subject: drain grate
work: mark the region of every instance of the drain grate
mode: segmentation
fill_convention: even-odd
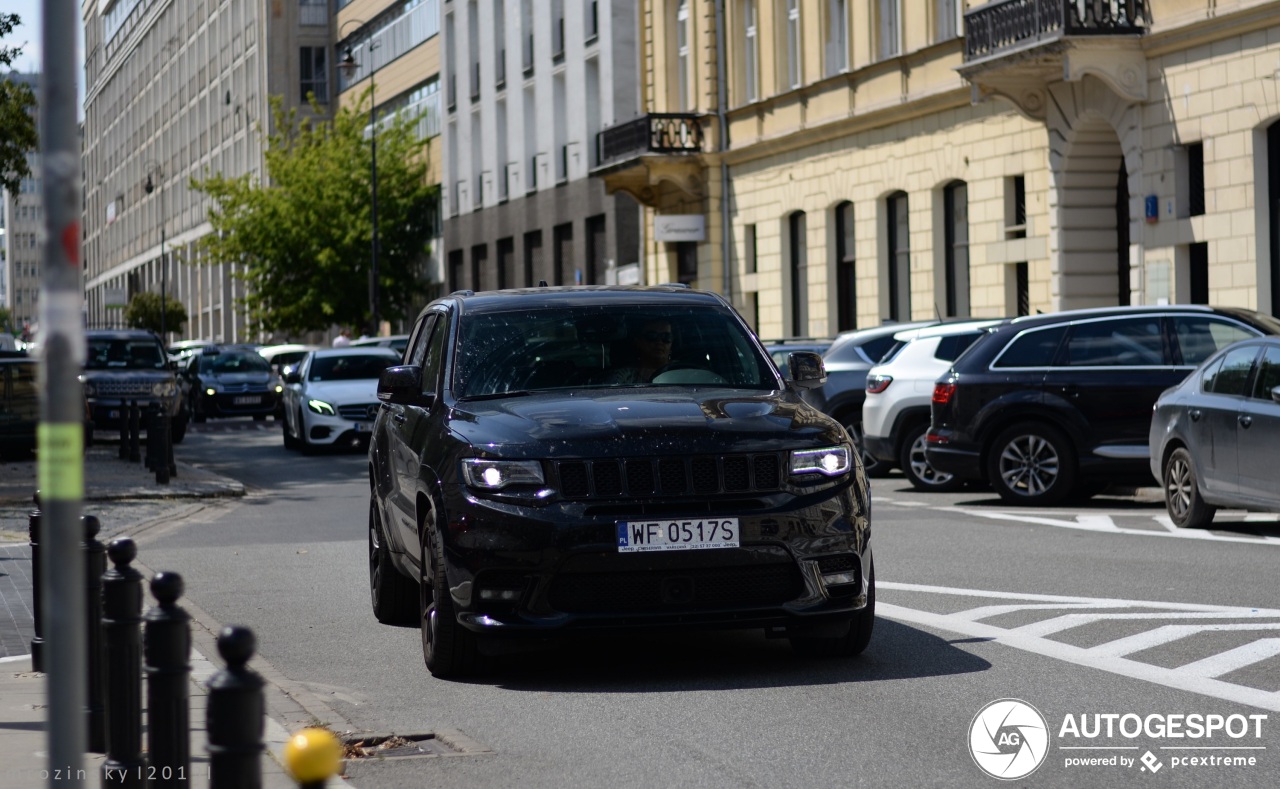
[[[344,758],[348,760],[376,760],[471,755],[491,753],[489,749],[460,733],[452,730],[420,734],[400,734],[368,733],[361,735],[348,735],[341,738]]]

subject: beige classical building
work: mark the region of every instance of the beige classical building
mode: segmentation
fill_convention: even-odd
[[[364,103],[380,120],[399,112],[418,118],[418,133],[420,138],[429,140],[427,151],[429,162],[428,178],[434,183],[440,183],[441,161],[441,35],[441,0],[337,0],[338,9],[334,29],[339,106],[354,106],[372,85],[372,107]],[[442,288],[440,212],[437,207],[432,218],[436,231],[430,254],[424,262],[426,280],[434,284],[436,293]],[[381,331],[404,332],[409,327],[385,325]]]
[[[625,190],[645,205],[645,276],[649,282],[680,280],[727,293],[764,336],[823,335],[893,319],[1001,315],[1115,304],[1208,302],[1280,311],[1280,2],[1251,0],[1005,0],[983,4],[953,0],[640,0],[643,95],[649,133],[628,144],[611,128],[601,132],[601,146],[615,152],[596,169],[612,190]]]

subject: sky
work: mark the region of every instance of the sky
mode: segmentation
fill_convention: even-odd
[[[3,44],[11,47],[22,46],[23,52],[12,64],[12,69],[26,73],[39,71],[41,67],[40,49],[41,34],[39,26],[42,14],[42,0],[0,0],[0,11],[17,14],[23,22],[11,34],[4,39]]]

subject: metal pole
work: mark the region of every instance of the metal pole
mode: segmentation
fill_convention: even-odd
[[[161,232],[160,259],[161,273],[161,302],[160,307],[161,329],[161,343],[167,347],[167,317],[166,313],[167,307],[167,262],[165,256],[165,240],[164,192],[162,188],[159,201]]]
[[[378,252],[379,242],[377,200],[377,152],[376,139],[377,131],[376,108],[376,87],[375,82],[377,65],[371,41],[369,52],[371,66],[370,86],[371,96],[371,203],[372,239],[370,281],[370,297],[372,328],[371,336],[380,335],[380,314],[379,303],[380,297]]]
[[[42,510],[41,529],[44,634],[46,638],[47,762],[50,776],[60,768],[69,780],[58,782],[59,787],[83,787],[87,726],[85,707],[87,694],[85,557],[80,549],[83,496],[84,394],[78,377],[86,357],[81,268],[80,186],[82,174],[78,134],[76,58],[66,56],[77,49],[75,26],[65,22],[79,17],[77,0],[42,0],[42,73],[39,103],[40,152],[43,172],[42,193],[45,215],[42,289],[39,305],[41,340],[39,454],[38,482]]]

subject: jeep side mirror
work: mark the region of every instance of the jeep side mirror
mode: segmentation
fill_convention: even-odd
[[[810,389],[822,386],[827,380],[824,363],[820,355],[810,351],[796,351],[790,353],[788,357],[788,365],[791,381],[798,389]]]
[[[377,391],[377,397],[382,402],[391,404],[429,406],[434,401],[434,393],[423,393],[423,371],[420,365],[399,365],[386,368],[381,374]]]

